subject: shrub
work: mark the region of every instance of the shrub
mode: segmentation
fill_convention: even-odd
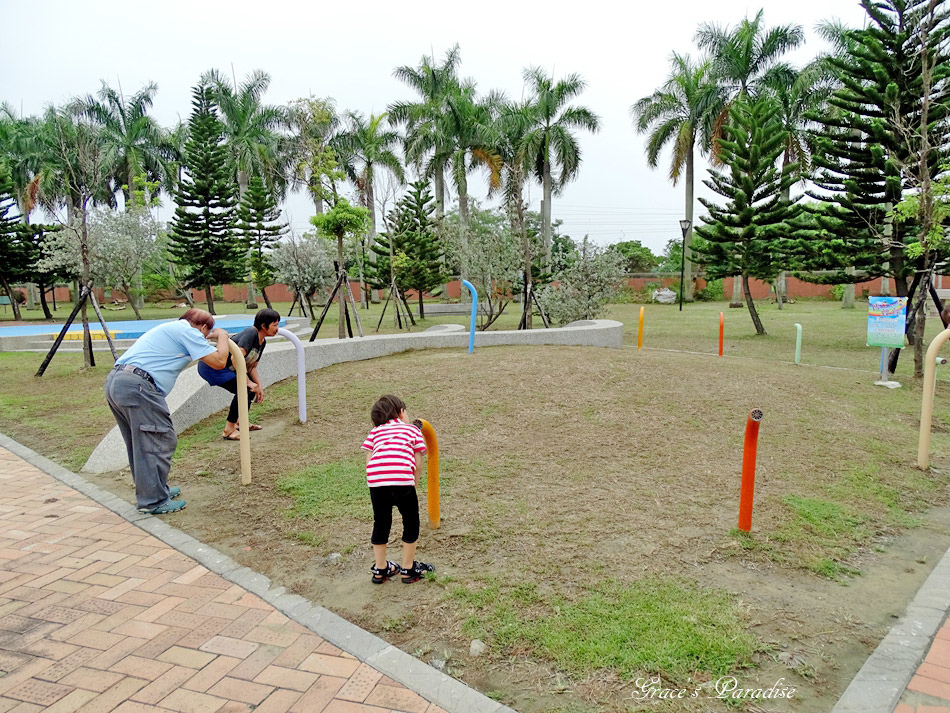
[[[574,262],[556,272],[553,282],[545,287],[539,294],[539,299],[550,318],[560,326],[574,321],[596,319],[602,312],[606,303],[612,300],[625,282],[625,275],[622,256],[618,252],[591,245],[586,237],[578,246],[579,251]]]
[[[723,279],[718,279],[707,282],[704,288],[695,292],[695,299],[699,301],[715,301],[724,299]]]
[[[845,288],[845,285],[841,284],[837,284],[832,286],[831,291],[831,299],[834,301],[840,301],[842,300]]]

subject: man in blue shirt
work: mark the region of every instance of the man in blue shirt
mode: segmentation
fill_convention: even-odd
[[[106,398],[126,445],[136,491],[137,506],[140,511],[153,514],[167,514],[185,508],[186,501],[171,499],[180,494],[180,488],[167,486],[167,479],[177,440],[165,397],[171,390],[180,372],[194,360],[200,360],[213,368],[223,368],[227,362],[229,335],[224,329],[215,329],[213,316],[205,310],[190,309],[176,321],[158,325],[144,334],[118,359],[105,384]],[[212,347],[206,339],[216,339],[218,347]]]

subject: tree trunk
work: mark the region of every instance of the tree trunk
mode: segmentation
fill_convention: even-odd
[[[463,173],[458,188],[459,217],[462,249],[464,254],[467,243],[467,234],[469,218],[467,187],[467,180]],[[460,287],[461,299],[462,303],[471,301],[471,297],[467,291]],[[464,274],[460,277],[467,277]]]
[[[313,201],[316,214],[323,214],[324,210],[324,203],[321,191],[319,176],[320,175],[314,176],[312,174],[310,182],[310,190]]]
[[[444,216],[445,192],[445,185],[444,166],[440,165],[435,168],[433,180],[435,199],[435,217],[437,225],[441,225]],[[442,284],[442,295],[444,300],[448,295],[448,283]],[[446,256],[443,254],[442,260],[443,268],[447,267],[447,263]]]
[[[13,313],[13,317],[15,321],[21,321],[21,315],[18,302],[17,303],[16,295],[10,286],[5,276],[2,279],[2,286],[5,292],[8,296],[10,300]]]
[[[340,288],[337,292],[337,296],[339,309],[338,339],[346,339],[346,326],[345,322],[346,314],[345,285],[340,284]],[[344,264],[343,257],[343,235],[337,235],[337,257],[339,274],[342,274]],[[345,275],[344,280],[348,279]]]
[[[141,320],[142,318],[141,314],[134,300],[130,296],[129,303],[132,308],[137,320]],[[122,290],[125,291],[127,295],[131,295],[131,289],[128,284],[122,283],[121,286]]]
[[[552,242],[551,209],[552,184],[550,160],[546,153],[543,164],[543,177],[542,181],[543,185],[542,214],[542,243],[545,254],[545,264],[546,270],[550,272],[552,269]]]
[[[371,249],[375,242],[377,233],[376,228],[375,194],[371,172],[366,187],[367,206],[369,213],[369,231],[367,237],[367,246],[370,250],[369,255],[369,263],[375,267],[377,260],[377,254]],[[364,287],[364,302],[367,302],[366,297],[367,290],[368,292],[369,301],[379,303],[379,298],[377,294],[374,298],[372,290],[368,290]],[[363,285],[363,278],[361,269],[361,285]]]
[[[272,305],[266,292],[266,288],[261,286],[260,291],[262,296],[268,309],[273,309]]]
[[[527,234],[524,216],[524,202],[522,196],[522,186],[519,184],[515,197],[516,201],[517,226],[518,234],[521,238],[524,262],[525,286],[522,309],[525,313],[525,329],[532,329],[532,322],[533,312],[531,296],[533,290],[532,269],[532,260],[531,243]]]
[[[40,294],[40,302],[46,319],[52,319],[53,317],[48,305],[46,297],[46,287],[45,283],[39,283],[38,286]],[[55,289],[55,284],[52,288]]]
[[[82,206],[80,216],[81,221],[80,244],[80,252],[82,264],[82,287],[88,290],[92,288],[91,281],[91,272],[89,256],[89,248],[86,206]],[[83,328],[84,356],[84,367],[88,368],[94,366],[94,358],[92,352],[92,342],[88,324],[87,309],[88,300],[82,300],[81,316]]]
[[[205,289],[206,300],[209,313],[215,315],[214,301],[213,292],[213,286],[208,285]]]
[[[774,286],[776,297],[776,302],[779,310],[783,310],[784,298],[785,280],[786,272],[781,270],[775,281]]]
[[[751,317],[756,330],[757,335],[765,335],[766,331],[762,323],[754,304],[751,294],[749,283],[749,279],[747,275],[743,275],[741,279],[746,303]]]
[[[434,180],[435,212],[437,221],[443,218],[445,210],[445,185],[444,166],[440,165],[435,168]]]
[[[313,306],[311,300],[311,295],[308,293],[304,295],[306,302],[307,308],[309,311],[309,316],[312,321],[314,318],[314,311]],[[301,307],[303,310],[303,306],[301,303]]]
[[[424,311],[423,292],[420,290],[418,293],[419,310],[419,314],[420,320],[424,319]]]
[[[729,305],[730,308],[739,308],[743,305],[742,277],[738,275],[733,277],[733,293]]]
[[[35,302],[34,287],[33,283],[26,283],[26,309],[31,310],[35,309]]]
[[[253,279],[249,279],[246,283],[246,295],[245,306],[249,309],[256,309],[258,307]],[[237,176],[239,192],[239,202],[242,203],[248,187],[249,179],[248,174],[242,170],[238,170]],[[252,248],[249,248],[245,257],[245,270],[247,269],[247,265],[252,254]]]
[[[854,309],[855,305],[855,289],[853,283],[844,284],[844,290],[842,295],[841,306],[842,309]],[[846,273],[851,274],[855,274],[855,269],[853,266],[846,268]]]
[[[692,302],[694,298],[693,282],[692,277],[691,247],[693,235],[694,175],[694,151],[691,143],[686,160],[686,183],[685,190],[686,194],[685,211],[685,216],[689,223],[689,227],[684,237],[685,243],[684,253],[683,283],[680,290],[684,290],[683,297],[686,302]]]
[[[129,300],[138,315],[138,310],[144,308],[144,298],[143,289],[142,270],[140,269],[136,271],[131,289],[127,294]]]
[[[914,357],[914,378],[923,378],[924,370],[924,354],[926,346],[924,335],[927,308],[926,304],[930,297],[930,290],[935,261],[927,259],[920,281],[909,308],[909,313],[914,321],[912,329],[913,335]]]

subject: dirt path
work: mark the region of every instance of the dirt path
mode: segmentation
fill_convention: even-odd
[[[742,620],[758,642],[750,667],[733,672],[746,687],[765,687],[784,677],[799,693],[760,710],[814,712],[827,711],[950,543],[947,481],[939,474],[924,476],[910,466],[917,398],[910,390],[885,394],[862,388],[852,372],[775,369],[768,362],[716,362],[683,354],[637,354],[630,350],[497,348],[467,358],[453,351],[426,352],[333,367],[314,373],[308,381],[311,422],[296,424],[293,384],[272,390],[262,432],[254,435],[255,482],[245,489],[237,485],[237,445],[219,440],[220,417],[198,425],[184,437],[191,445],[176,459],[172,480],[184,486],[189,508],[170,522],[282,584],[376,633],[523,712],[631,711],[633,682],[608,667],[570,674],[528,638],[507,634],[486,597],[513,604],[516,617],[526,621],[585,597],[603,581],[631,586],[646,577],[675,578],[729,593]],[[360,446],[372,400],[390,390],[438,428],[443,462],[443,526],[423,531],[419,556],[438,565],[440,579],[407,587],[396,581],[377,588],[369,583],[368,535],[372,520],[361,481]],[[734,536],[743,415],[753,405],[764,408],[753,535],[748,541]],[[301,483],[329,483],[330,494],[313,494],[310,514],[289,517],[295,500],[278,485],[298,475]],[[96,481],[127,499],[131,495],[128,472],[98,476]],[[669,711],[732,710],[717,700],[645,707]],[[478,658],[469,657],[469,642],[482,630],[490,650]],[[937,441],[934,463],[950,463],[947,443]],[[703,682],[712,675],[696,669],[691,680]]]

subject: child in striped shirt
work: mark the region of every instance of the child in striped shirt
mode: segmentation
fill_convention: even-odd
[[[421,466],[421,459],[426,447],[420,428],[409,422],[405,403],[397,396],[385,395],[376,402],[371,411],[371,419],[374,426],[361,446],[366,452],[366,473],[374,515],[374,524],[371,541],[373,546],[375,562],[371,568],[373,584],[380,584],[400,573],[403,583],[414,583],[435,569],[432,565],[414,560],[420,525],[418,500],[415,487],[415,475]],[[386,559],[386,551],[392,524],[392,510],[394,506],[400,511],[403,523],[402,566]]]

